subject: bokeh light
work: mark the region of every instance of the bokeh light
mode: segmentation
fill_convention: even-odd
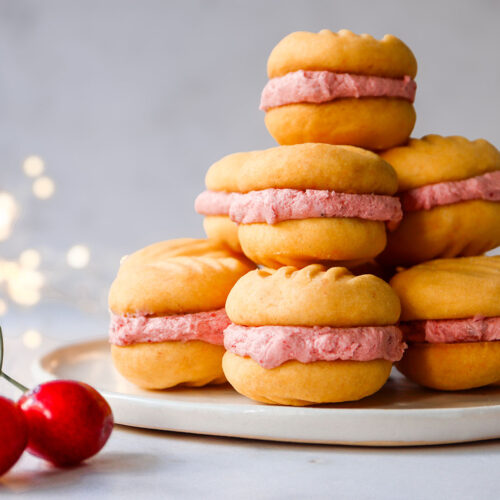
[[[35,155],[33,155],[26,158],[23,163],[23,170],[25,174],[29,177],[38,177],[43,173],[45,169],[45,165],[43,159]]]
[[[10,193],[4,191],[0,193],[0,242],[8,239],[11,233],[14,222],[17,217],[19,210],[18,204],[15,199]]]
[[[41,298],[41,294],[40,290],[43,283],[43,279],[40,274],[35,271],[20,271],[16,278],[9,281],[7,288],[10,298],[19,305],[28,306],[32,306],[38,303]]]
[[[35,180],[33,184],[33,192],[36,197],[43,200],[50,199],[48,198],[52,197],[55,191],[55,185],[54,181],[50,178],[46,176],[42,176]]]
[[[14,277],[17,272],[18,267],[17,263],[13,261],[9,261],[0,259],[0,284],[7,282]]]
[[[87,266],[90,260],[90,251],[88,247],[84,245],[79,244],[74,246],[70,248],[67,254],[67,262],[70,267],[77,269],[81,269]]]
[[[36,349],[41,345],[42,341],[42,336],[40,332],[34,329],[28,329],[22,336],[22,341],[25,347],[32,349]]]
[[[18,304],[25,306],[32,306],[39,302],[41,298],[41,289],[44,284],[44,277],[40,272],[34,269],[24,268],[18,262],[10,261],[0,260],[0,283],[5,282],[7,292],[11,300]]]
[[[37,250],[31,249],[27,249],[22,252],[19,258],[20,265],[24,268],[33,270],[38,268],[41,262],[41,258],[40,254]]]

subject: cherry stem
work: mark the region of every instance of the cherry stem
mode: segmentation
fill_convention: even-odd
[[[22,392],[27,392],[29,389],[25,386],[9,376],[5,373],[3,371],[4,346],[3,335],[1,325],[0,328],[0,377],[2,377],[6,380],[12,384]]]

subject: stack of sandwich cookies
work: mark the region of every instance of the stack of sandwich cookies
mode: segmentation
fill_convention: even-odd
[[[253,154],[252,152],[243,152],[228,155],[212,165],[209,169],[206,175],[205,181],[207,189],[198,196],[195,201],[195,211],[205,216],[203,224],[207,236],[213,240],[222,242],[226,244],[233,250],[241,253],[241,249],[238,238],[238,229],[236,224],[229,219],[229,209],[234,192],[238,192],[238,175],[242,165],[247,158]]]
[[[300,267],[313,263],[352,265],[373,258],[384,249],[386,242],[386,223],[397,224],[402,216],[399,198],[392,196],[397,191],[397,177],[391,166],[374,153],[351,146],[337,146],[325,144],[301,144],[292,146],[283,146],[253,153],[240,168],[238,185],[240,193],[233,197],[230,206],[230,219],[239,225],[238,236],[243,252],[254,262],[274,269],[285,264]]]
[[[417,70],[417,62],[411,50],[399,39],[391,35],[386,35],[380,41],[367,34],[357,35],[348,30],[342,30],[337,33],[322,29],[319,33],[296,32],[284,37],[273,50],[268,61],[268,74],[270,79],[262,92],[260,108],[266,112],[265,125],[278,143],[283,145],[316,142],[335,144],[348,144],[374,150],[386,149],[404,143],[408,138],[414,126],[416,117],[413,105],[416,89],[415,78]]]
[[[390,283],[399,296],[402,308],[401,328],[409,345],[404,357],[397,366],[400,371],[413,381],[430,388],[444,390],[460,390],[484,386],[500,381],[500,256],[494,257],[479,256],[430,261],[401,272],[393,277]]]
[[[398,174],[400,195],[404,214],[403,220],[397,229],[389,234],[387,247],[379,259],[383,264],[408,266],[432,259],[462,256],[472,256],[481,254],[500,245],[500,152],[484,139],[470,141],[462,137],[443,137],[436,135],[429,135],[419,140],[413,139],[405,146],[394,148],[382,153],[382,157],[392,165]]]
[[[230,251],[225,245],[210,240],[179,239],[153,244],[127,257],[121,265],[117,276],[111,287],[109,298],[109,304],[112,315],[109,334],[113,361],[118,371],[127,379],[138,386],[149,389],[162,389],[178,385],[195,386],[225,382],[221,364],[223,353],[223,330],[229,323],[224,307],[227,295],[237,280],[254,267],[243,257]]]
[[[156,244],[129,257],[121,267],[110,294],[112,317],[110,333],[114,363],[124,376],[141,387],[156,388],[224,382],[224,375],[238,392],[258,401],[274,404],[303,405],[357,400],[374,393],[387,381],[393,361],[411,379],[426,387],[448,390],[466,389],[500,382],[500,257],[441,258],[479,255],[500,245],[500,154],[488,141],[432,135],[418,140],[409,138],[415,122],[416,60],[410,49],[392,34],[379,39],[342,30],[337,33],[325,30],[318,33],[298,32],[288,35],[273,49],[268,62],[269,81],[260,96],[267,128],[281,146],[266,150],[232,154],[211,166],[206,177],[206,190],[196,198],[195,211],[205,216],[204,227],[209,240],[178,240]],[[389,279],[397,267],[421,264],[393,276],[392,287],[372,274]],[[402,333],[398,325],[400,306],[396,291],[402,299]],[[241,253],[265,269],[257,270]]]
[[[223,369],[228,380],[237,391],[250,398],[265,403],[299,406],[357,400],[374,393],[380,389],[390,375],[392,363],[401,359],[405,347],[400,330],[396,325],[400,314],[399,299],[388,284],[372,275],[354,276],[345,268],[326,268],[316,263],[300,270],[293,267],[283,267],[278,270],[255,270],[242,277],[230,292],[226,305],[227,313],[232,323],[224,332],[224,344],[227,350],[223,360]]]

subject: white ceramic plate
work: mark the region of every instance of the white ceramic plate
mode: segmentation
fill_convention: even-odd
[[[104,339],[62,347],[44,356],[33,365],[33,372],[38,382],[59,378],[85,381],[99,390],[111,405],[117,423],[130,426],[191,433],[269,440],[330,444],[399,446],[461,442],[500,438],[500,387],[491,387],[469,391],[446,393],[421,389],[394,372],[385,387],[375,395],[358,402],[300,408],[258,404],[238,394],[229,385],[197,389],[177,389],[166,391],[146,391],[136,388],[121,377],[112,366],[108,344]]]

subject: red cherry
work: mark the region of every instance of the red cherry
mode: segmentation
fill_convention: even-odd
[[[111,433],[114,421],[111,409],[105,399],[92,387],[84,383],[65,380],[59,380],[42,384],[23,395],[18,403],[27,420],[29,429],[28,452],[45,459],[58,466],[65,466],[74,465],[96,454],[106,443]]]
[[[24,415],[12,400],[0,396],[0,476],[7,472],[17,461],[26,447],[28,439],[28,426]]]

